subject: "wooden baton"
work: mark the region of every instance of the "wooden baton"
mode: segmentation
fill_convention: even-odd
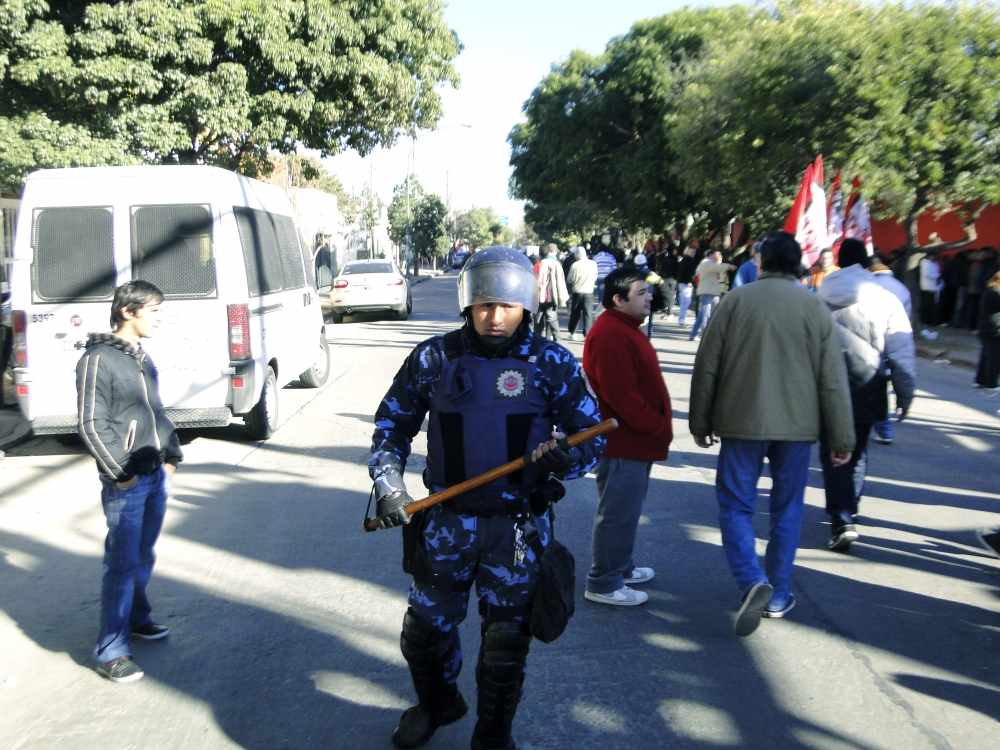
[[[412,517],[415,513],[479,487],[523,468],[533,462],[530,453],[468,480],[405,506],[406,513]],[[617,428],[619,423],[614,419],[608,419],[592,427],[557,441],[558,447],[565,450]],[[379,528],[376,517],[363,522],[363,527],[366,532],[374,531]]]

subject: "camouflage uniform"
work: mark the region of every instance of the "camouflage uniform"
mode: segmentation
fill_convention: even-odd
[[[477,667],[480,724],[488,719],[489,707],[484,708],[484,691],[500,702],[513,700],[507,711],[511,720],[520,693],[528,641],[526,619],[538,578],[538,559],[521,537],[525,522],[533,524],[544,547],[549,541],[551,528],[549,511],[536,515],[529,507],[529,496],[547,477],[529,469],[521,480],[492,482],[482,494],[475,491],[417,514],[404,530],[416,552],[403,567],[416,576],[410,587],[401,643],[421,704],[434,702],[428,694],[455,695],[462,659],[458,627],[466,617],[471,586],[476,585],[483,622],[483,642]],[[503,356],[524,363],[527,382],[507,381],[509,388],[524,387],[542,402],[534,427],[506,443],[497,435],[485,434],[477,419],[477,433],[466,438],[463,454],[486,448],[480,462],[464,454],[470,476],[446,475],[434,445],[442,431],[440,382],[454,380],[454,361],[463,362],[474,373],[497,356],[480,348],[469,328],[423,341],[410,353],[376,412],[370,472],[375,481],[385,472],[404,470],[412,441],[430,410],[428,469],[424,475],[425,485],[433,492],[531,451],[547,439],[553,426],[568,436],[600,423],[599,409],[573,355],[567,349],[537,337],[521,324],[513,348]],[[604,448],[603,436],[571,449],[574,463],[559,475],[564,479],[578,478],[594,467]],[[476,409],[503,409],[505,378],[517,373],[501,367],[501,377],[495,384],[500,393],[483,393],[481,377],[474,396]],[[539,441],[538,423],[545,428]]]

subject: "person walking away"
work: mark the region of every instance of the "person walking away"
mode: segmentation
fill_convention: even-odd
[[[693,341],[703,329],[707,328],[714,307],[718,302],[723,290],[723,279],[734,266],[722,262],[721,251],[712,248],[698,267],[697,273],[698,279],[698,314],[689,339]]]
[[[583,366],[589,382],[596,394],[603,417],[617,419],[620,427],[609,435],[604,454],[597,466],[596,481],[599,498],[592,539],[593,562],[587,578],[585,598],[594,602],[618,606],[640,605],[649,599],[646,594],[630,587],[653,580],[654,570],[648,567],[636,567],[633,556],[637,527],[647,492],[652,462],[666,460],[672,437],[672,409],[655,350],[641,330],[642,321],[649,314],[652,297],[646,278],[647,272],[633,267],[624,267],[608,274],[603,302],[605,311],[596,321],[584,345]]]
[[[888,266],[879,262],[872,265],[868,269],[879,286],[893,294],[902,304],[908,319],[912,316],[912,309],[911,294],[905,285],[897,280]],[[891,445],[894,438],[894,426],[892,417],[888,414],[885,420],[876,421],[873,426],[873,440],[877,443],[884,445]]]
[[[686,248],[679,262],[677,278],[678,282],[678,325],[684,328],[687,324],[687,315],[693,295],[693,286],[694,278],[697,272],[697,263],[696,259],[697,249],[693,244]]]
[[[144,672],[132,658],[131,636],[152,641],[167,637],[169,629],[152,621],[146,590],[154,564],[154,547],[162,527],[171,479],[183,457],[174,427],[166,415],[158,391],[158,372],[139,341],[154,336],[161,322],[162,291],[150,283],[136,279],[116,288],[111,307],[111,333],[89,334],[84,354],[77,364],[78,430],[84,445],[96,460],[101,484],[101,499],[107,525],[101,593],[100,628],[93,654],[99,674],[115,683],[130,683],[143,677]]]
[[[832,250],[827,249],[822,250],[816,264],[809,269],[808,284],[809,289],[815,292],[821,287],[825,278],[832,273],[840,269],[834,261]]]
[[[975,384],[982,388],[990,389],[995,393],[1000,393],[1000,321],[1000,269],[996,269],[988,281],[980,302],[979,319],[979,336],[982,343],[982,347],[975,380]]]
[[[672,245],[658,257],[654,270],[663,281],[662,289],[664,297],[664,319],[668,319],[672,314],[678,291],[678,283],[677,279],[680,265],[680,258],[675,247]]]
[[[969,280],[969,271],[971,250],[961,250],[953,258],[951,264],[951,274],[956,288],[954,313],[951,321],[954,328],[961,328],[966,327],[968,314],[967,305],[967,299]]]
[[[733,285],[733,290],[756,280],[759,274],[760,262],[760,242],[755,242],[753,245],[751,258],[739,266],[734,278]]]
[[[563,450],[553,438],[577,433],[600,423],[600,414],[572,353],[530,331],[530,315],[538,306],[538,283],[528,258],[513,248],[494,246],[478,252],[459,274],[457,303],[465,321],[461,329],[423,341],[408,355],[377,410],[369,470],[377,499],[377,521],[382,528],[403,525],[404,570],[413,576],[402,626],[401,651],[410,669],[418,703],[404,712],[391,739],[396,748],[416,748],[426,743],[438,727],[456,722],[468,709],[456,683],[463,660],[458,626],[466,617],[472,585],[476,585],[482,622],[482,642],[475,672],[478,689],[477,718],[471,748],[513,748],[512,727],[523,684],[530,641],[528,617],[539,579],[539,560],[534,553],[534,534],[545,548],[551,539],[550,488],[562,489],[556,479],[580,478],[596,464],[604,445],[603,437]],[[405,509],[411,501],[403,476],[413,440],[428,415],[426,468],[422,477],[429,492],[436,493],[531,452],[531,461],[523,470],[410,516]]]
[[[969,280],[967,298],[969,328],[974,331],[978,331],[980,305],[982,296],[985,292],[986,282],[991,275],[992,262],[990,258],[992,254],[984,248],[973,255],[973,262],[969,269]]]
[[[594,294],[598,273],[598,264],[587,257],[584,247],[576,247],[576,260],[571,267],[566,280],[571,299],[571,307],[569,323],[569,331],[571,340],[578,340],[577,326],[581,325],[584,339],[590,329],[593,318]]]
[[[563,269],[554,256],[558,248],[553,242],[540,248],[540,261],[535,265],[539,286],[539,303],[534,324],[534,332],[558,342],[560,337],[558,309],[566,305],[568,297]]]
[[[761,247],[761,273],[756,282],[734,289],[721,301],[696,357],[691,383],[689,428],[698,446],[709,449],[717,435],[721,440],[716,479],[720,529],[726,557],[742,598],[733,629],[739,637],[752,634],[763,617],[783,618],[796,603],[791,590],[791,574],[800,536],[811,448],[825,423],[834,463],[847,462],[854,445],[847,378],[839,340],[826,304],[799,283],[796,273],[801,263],[801,249],[791,234],[775,231],[764,238]],[[767,457],[773,485],[770,494],[770,534],[762,567],[758,558],[753,518],[758,495],[757,485]]]
[[[831,441],[825,433],[820,440],[820,458],[823,470],[827,512],[831,522],[830,550],[846,552],[858,537],[857,516],[868,464],[868,442],[873,424],[886,419],[888,413],[887,382],[892,381],[899,421],[906,419],[914,395],[916,379],[915,352],[911,324],[898,297],[882,288],[865,268],[868,258],[864,245],[859,240],[847,239],[840,247],[840,270],[828,276],[818,294],[830,309],[840,341],[849,379],[856,444],[849,463],[838,466],[830,460]]]
[[[609,252],[606,243],[600,245],[599,251],[594,255],[593,259],[597,265],[598,271],[596,286],[596,296],[598,305],[600,305],[603,299],[604,286],[606,277],[618,267],[615,257]]]

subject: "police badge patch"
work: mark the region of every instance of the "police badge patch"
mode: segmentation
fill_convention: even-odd
[[[500,373],[497,383],[498,394],[503,397],[512,398],[520,396],[525,393],[525,377],[523,372],[515,370],[507,370]]]

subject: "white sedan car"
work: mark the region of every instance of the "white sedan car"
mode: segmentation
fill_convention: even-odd
[[[384,312],[394,313],[397,319],[406,321],[412,309],[412,300],[408,281],[394,261],[387,259],[354,260],[344,265],[335,279],[329,298],[333,323],[342,323],[344,315]]]

